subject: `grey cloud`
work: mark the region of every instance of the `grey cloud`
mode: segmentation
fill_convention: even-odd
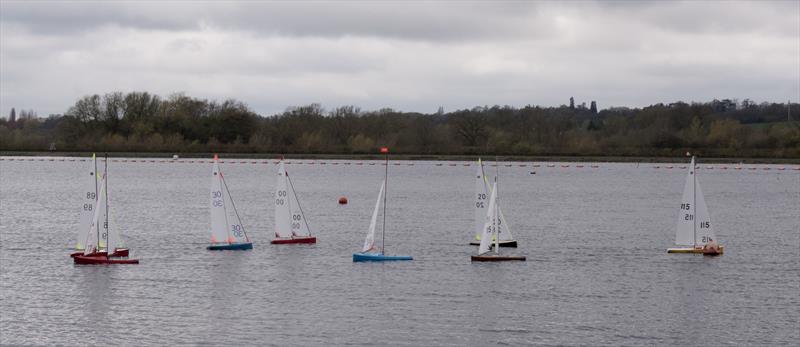
[[[206,99],[238,98],[267,115],[289,106],[319,101],[328,106],[356,104],[366,108],[392,107],[410,111],[434,111],[440,104],[449,109],[498,104],[521,105],[530,104],[563,105],[571,95],[582,101],[598,100],[601,106],[641,106],[656,102],[731,97],[776,101],[800,97],[800,8],[799,2],[271,2],[0,2],[0,115],[12,107],[36,109],[41,114],[63,112],[81,95],[114,91],[146,90],[163,95],[181,91]]]
[[[535,20],[538,4],[522,2],[495,3],[491,2],[411,2],[389,1],[366,2],[356,1],[334,2],[324,1],[272,2],[197,2],[187,1],[165,2],[105,2],[85,1],[63,2],[4,2],[0,20],[21,25],[34,33],[46,35],[59,35],[90,31],[103,26],[116,26],[147,30],[164,30],[169,31],[194,30],[207,26],[236,31],[243,30],[265,35],[335,37],[346,36],[370,36],[417,40],[463,40],[494,37],[530,35],[546,31],[544,20]],[[525,28],[538,26],[534,32]]]

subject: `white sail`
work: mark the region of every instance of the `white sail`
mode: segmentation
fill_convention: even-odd
[[[479,159],[476,173],[474,202],[474,223],[475,239],[480,241],[484,228],[485,221],[487,213],[486,209],[488,205],[488,201],[489,195],[486,178],[485,177],[481,160]]]
[[[275,233],[276,237],[288,237],[292,236],[292,225],[290,207],[290,202],[288,188],[288,181],[286,177],[286,173],[283,161],[281,160],[277,174],[277,180],[274,198],[275,208],[274,214]]]
[[[478,252],[479,255],[483,254],[489,251],[495,234],[496,226],[498,217],[497,214],[498,209],[496,208],[497,198],[497,184],[496,181],[493,185],[492,190],[487,208],[487,212],[484,221],[484,225],[481,237],[481,241]]]
[[[118,247],[121,240],[119,230],[115,225],[111,225],[113,219],[110,206],[110,202],[108,200],[108,190],[106,189],[100,201],[104,201],[104,205],[106,205],[105,212],[107,218],[102,222],[105,227],[105,233],[107,234],[107,238],[106,249],[109,256],[113,254]]]
[[[386,181],[384,180],[381,185],[379,193],[372,216],[368,232],[364,244],[362,248],[362,252],[366,252],[374,249],[375,232],[378,214],[381,202],[384,192]]]
[[[107,179],[107,174],[103,174],[100,184],[102,185],[98,197],[96,208],[99,213],[98,220],[98,225],[97,225],[99,237],[99,245],[97,245],[98,250],[103,250],[107,248],[108,228],[108,208],[107,199],[108,189],[106,181]]]
[[[701,189],[699,180],[696,179],[695,183],[696,201],[696,223],[697,227],[695,235],[695,244],[698,246],[703,246],[713,240],[716,240],[713,230],[713,225],[711,222],[710,215],[707,208],[703,194]]]
[[[210,204],[211,230],[211,243],[221,243],[228,242],[228,234],[226,207],[225,205],[226,201],[225,197],[227,194],[222,184],[222,176],[216,156],[215,156],[213,164],[210,186]]]
[[[228,191],[227,187],[225,187],[224,177],[222,178],[223,184],[223,188],[226,194],[223,195],[225,199],[225,208],[228,225],[228,243],[249,243],[249,240],[239,217],[236,211],[236,208]]]
[[[510,227],[506,221],[501,208],[498,201],[497,209],[499,216],[497,228],[498,228],[497,232],[498,232],[500,241],[513,241],[513,236],[511,232]]]
[[[289,192],[288,193],[290,212],[291,232],[293,236],[310,236],[310,231],[304,215],[300,207],[296,193],[290,181],[287,187]],[[286,172],[287,182],[289,181],[288,172]]]
[[[103,173],[102,178],[104,187],[106,190],[103,196],[98,195],[97,206],[101,211],[100,220],[100,230],[99,249],[107,249],[107,241],[109,230],[108,219],[108,196],[107,177],[107,173]]]
[[[104,214],[105,204],[101,203],[95,210],[85,243],[84,255],[87,255],[99,249],[99,242],[104,230],[102,226],[105,222]],[[105,177],[100,182],[100,191],[98,196],[104,196],[106,192],[106,188],[104,183]]]
[[[695,213],[696,209],[695,198],[696,187],[695,166],[694,156],[692,158],[691,164],[688,169],[679,211],[676,235],[676,245],[689,246],[695,245]]]
[[[81,186],[82,188],[80,192],[81,196],[80,203],[81,208],[77,239],[75,249],[81,251],[85,249],[85,243],[89,233],[97,203],[98,177],[96,177],[96,158],[93,154],[92,161],[92,167],[88,170],[88,174],[81,178]]]

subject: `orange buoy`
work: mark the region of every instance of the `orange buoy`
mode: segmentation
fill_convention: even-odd
[[[344,197],[340,197],[338,201],[339,204],[344,205],[348,203],[348,199],[347,198],[343,196]]]

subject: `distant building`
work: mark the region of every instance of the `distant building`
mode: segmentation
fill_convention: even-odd
[[[719,100],[715,99],[711,102],[711,106],[715,112],[722,112],[735,111],[737,108],[737,104],[736,100],[727,99]]]

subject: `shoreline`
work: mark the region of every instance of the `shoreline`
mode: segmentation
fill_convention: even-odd
[[[631,163],[673,163],[682,162],[686,157],[630,156],[600,156],[582,155],[578,156],[558,155],[525,156],[509,155],[482,155],[438,155],[416,154],[390,154],[392,160],[419,161],[473,161],[480,157],[489,162],[496,158],[502,161],[513,162],[608,162]],[[384,155],[376,154],[310,154],[238,153],[218,153],[223,158],[248,159],[277,159],[281,157],[288,159],[341,160],[376,160],[383,159]],[[701,163],[723,163],[734,164],[738,163],[757,164],[800,164],[800,158],[762,158],[740,157],[701,157]],[[108,156],[114,158],[165,158],[172,159],[174,154],[178,154],[180,159],[212,158],[214,153],[174,153],[152,152],[109,152]],[[0,151],[0,156],[7,157],[16,157],[20,156],[33,157],[90,157],[92,153],[96,153],[100,156],[100,152],[63,152],[55,151],[51,152],[37,151]]]

